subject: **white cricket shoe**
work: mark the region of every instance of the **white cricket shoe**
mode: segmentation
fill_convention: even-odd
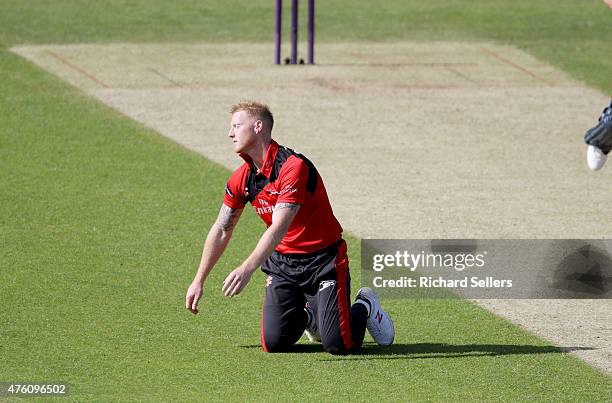
[[[308,317],[307,326],[304,332],[310,342],[315,343],[321,343],[321,338],[316,325],[316,321],[314,313],[312,309],[307,302],[304,309]]]
[[[356,299],[356,303],[361,303],[365,305],[368,310],[367,328],[372,337],[379,345],[384,346],[390,345],[393,343],[395,334],[393,321],[390,317],[382,308],[378,297],[371,288],[367,287],[359,289]]]
[[[603,151],[597,147],[588,144],[587,155],[587,162],[588,166],[591,170],[596,171],[602,168],[605,163],[607,159],[607,155],[603,153]]]

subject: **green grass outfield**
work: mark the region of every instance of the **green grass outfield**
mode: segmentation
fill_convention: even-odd
[[[296,354],[264,354],[259,346],[260,307],[263,293],[263,276],[258,272],[243,295],[230,300],[220,296],[221,279],[249,252],[263,227],[253,213],[244,214],[229,250],[207,284],[200,315],[193,317],[184,308],[184,293],[194,273],[206,231],[217,215],[228,171],[154,133],[8,52],[6,46],[31,43],[272,40],[273,1],[109,1],[100,6],[83,1],[4,1],[0,2],[0,201],[0,381],[62,381],[70,383],[73,400],[344,400],[505,400],[610,401],[612,378],[478,307],[459,300],[385,300],[397,323],[396,346],[385,350],[368,343],[362,356],[336,357],[320,352],[316,346],[301,345]],[[605,91],[612,91],[612,59],[609,55],[612,32],[612,13],[597,1],[528,2],[524,1],[391,1],[383,2],[350,1],[319,2],[318,33],[319,40],[420,40],[435,39],[490,40],[513,44]],[[359,268],[359,242],[349,238],[353,268]],[[603,105],[594,105],[595,116]]]

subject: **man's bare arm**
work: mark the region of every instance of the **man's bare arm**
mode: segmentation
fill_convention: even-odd
[[[254,271],[270,256],[286,234],[291,223],[297,214],[300,208],[300,204],[288,203],[278,203],[274,208],[272,216],[272,224],[263,234],[254,250],[244,262],[236,269],[230,273],[224,282],[223,291],[226,296],[232,296],[238,294],[245,287]]]
[[[242,213],[243,209],[234,209],[227,206],[223,204],[220,210],[217,220],[214,225],[216,225],[224,231],[229,231],[231,236],[231,232],[235,227]]]
[[[223,204],[221,208],[217,219],[211,228],[206,239],[203,250],[202,256],[196,277],[201,282],[205,281],[208,275],[224,251],[232,235],[234,229],[242,213],[243,209],[234,209]]]
[[[202,293],[203,284],[216,263],[225,250],[243,210],[231,208],[223,204],[221,208],[217,219],[210,229],[204,244],[201,260],[196,274],[192,283],[187,292],[186,299],[186,308],[190,310],[194,314],[198,312],[197,305]]]

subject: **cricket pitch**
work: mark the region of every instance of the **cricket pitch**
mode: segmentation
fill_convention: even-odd
[[[233,170],[242,162],[233,154],[227,137],[230,106],[242,99],[256,99],[270,104],[276,118],[274,138],[308,156],[317,166],[325,180],[334,211],[346,230],[361,238],[600,238],[610,236],[609,172],[590,173],[586,166],[582,133],[591,126],[609,98],[515,48],[487,43],[422,42],[418,43],[372,43],[318,44],[316,66],[274,66],[272,46],[260,44],[140,44],[24,46],[12,50],[135,120]],[[537,301],[490,301],[478,303],[561,346],[592,347],[574,353],[605,371],[612,372],[612,303],[608,300]]]

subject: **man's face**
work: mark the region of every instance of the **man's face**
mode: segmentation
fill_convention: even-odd
[[[234,152],[239,153],[247,153],[257,141],[259,132],[261,131],[261,121],[251,117],[244,111],[238,111],[232,115],[231,125],[228,136],[233,142]]]
[[[611,8],[612,8],[612,0],[603,0],[606,5]]]

